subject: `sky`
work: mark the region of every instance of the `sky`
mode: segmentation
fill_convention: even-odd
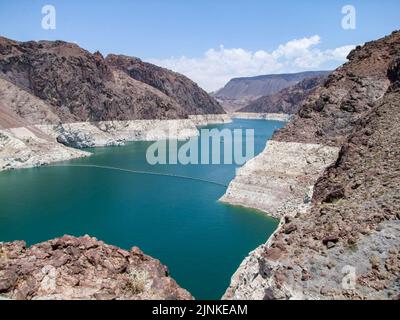
[[[276,73],[334,69],[345,62],[347,54],[356,45],[380,38],[400,28],[400,0],[394,0],[277,0],[103,0],[0,0],[0,35],[20,41],[35,40],[61,40],[73,42],[92,52],[99,50],[104,56],[110,53],[134,56],[185,74],[208,91],[214,91],[225,85],[231,78]],[[47,4],[55,7],[55,29],[44,29],[41,22],[47,15],[41,10]],[[348,16],[352,11],[342,12],[343,6],[352,5],[355,15]],[[342,19],[347,25],[355,28],[343,28]]]

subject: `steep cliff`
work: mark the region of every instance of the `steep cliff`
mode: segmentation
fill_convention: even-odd
[[[353,50],[348,56],[349,62],[336,70],[330,75],[325,85],[317,89],[305,102],[288,125],[276,133],[274,137],[276,140],[312,143],[321,143],[339,146],[352,131],[357,120],[364,116],[373,107],[374,103],[384,95],[390,84],[387,73],[390,64],[399,53],[400,39],[400,32],[394,32],[393,34],[379,40],[370,42]]]
[[[93,54],[74,44],[61,41],[39,41],[19,42],[0,37],[0,74],[3,79],[7,80],[31,94],[43,100],[54,114],[63,122],[149,119],[175,119],[186,118],[191,114],[201,114],[224,113],[218,103],[191,81],[183,76],[150,64],[142,63],[139,59],[117,56],[110,56],[106,61],[99,52]],[[122,67],[125,61],[130,65],[129,71]],[[24,112],[24,106],[20,105],[20,112]],[[127,62],[133,62],[133,67]],[[35,119],[41,121],[45,119]]]
[[[16,42],[1,37],[0,42],[0,71],[6,79],[32,94],[45,101],[60,118],[62,122],[86,121],[117,120],[162,118],[178,118],[187,116],[186,112],[174,101],[159,91],[143,83],[134,80],[124,74],[111,68],[99,53],[92,54],[73,44],[60,41]]]
[[[211,97],[195,83],[186,77],[180,74],[152,64],[144,62],[137,58],[120,55],[107,55],[106,62],[110,65],[126,73],[132,78],[136,80],[147,84],[159,90],[176,101],[187,113],[192,115],[205,114],[223,114],[225,112],[216,100]]]
[[[246,181],[252,181],[252,188],[246,187],[245,193],[237,190],[238,185],[233,182],[226,196],[247,200],[255,198],[264,205],[261,209],[267,212],[272,212],[281,219],[280,227],[267,243],[258,248],[247,257],[233,277],[231,284],[224,297],[230,299],[390,299],[399,297],[400,251],[400,163],[399,144],[400,124],[400,32],[395,32],[390,36],[368,43],[352,52],[349,57],[350,61],[331,75],[325,86],[317,90],[299,110],[292,121],[275,135],[273,143],[282,151],[294,144],[301,150],[297,160],[284,156],[273,159],[273,163],[282,163],[275,170],[279,179],[272,179],[269,186],[273,184],[278,187],[279,194],[265,187],[258,189],[260,169],[243,166],[241,175],[249,175]],[[323,156],[328,161],[315,172],[313,158],[327,147],[339,150],[334,158]],[[272,162],[268,146],[258,161],[265,166]],[[300,166],[304,160],[310,164],[311,168]],[[269,203],[261,200],[269,198],[275,200]],[[309,150],[315,145],[317,152]],[[287,169],[279,171],[281,165]],[[253,194],[246,194],[253,189]]]

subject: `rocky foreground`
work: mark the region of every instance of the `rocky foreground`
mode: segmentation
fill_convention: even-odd
[[[304,103],[287,126],[276,133],[264,152],[244,166],[231,184],[222,200],[260,209],[280,219],[280,226],[267,242],[251,253],[243,262],[232,278],[231,284],[224,296],[225,299],[395,299],[400,297],[400,139],[400,32],[395,32],[391,35],[357,48],[349,54],[349,62],[331,74],[327,82],[313,93]]]
[[[131,299],[147,299],[187,300],[193,298],[187,291],[179,287],[175,281],[169,276],[167,267],[163,265],[157,260],[146,255],[136,247],[128,251],[104,243],[88,236],[78,238],[69,236],[48,241],[29,247],[22,241],[17,241],[9,243],[0,243],[0,298],[19,299],[48,299],[52,300],[71,299],[90,299],[105,300],[118,299],[122,300]]]

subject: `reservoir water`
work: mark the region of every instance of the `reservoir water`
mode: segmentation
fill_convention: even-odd
[[[277,226],[277,221],[257,211],[219,203],[218,199],[224,194],[227,185],[235,176],[236,165],[149,165],[146,160],[146,151],[151,142],[134,142],[121,147],[109,147],[90,149],[91,157],[62,162],[60,167],[52,166],[4,172],[0,173],[0,241],[25,240],[29,245],[67,234],[78,236],[88,234],[109,243],[127,249],[136,246],[168,266],[171,274],[180,285],[188,290],[198,299],[219,299],[227,288],[231,277],[245,256],[268,238]],[[255,130],[255,154],[261,152],[276,129],[283,126],[283,122],[258,120],[234,120],[231,124],[216,125],[211,128],[251,128]],[[217,182],[221,185],[176,177],[151,175],[86,166],[102,166],[179,175]]]

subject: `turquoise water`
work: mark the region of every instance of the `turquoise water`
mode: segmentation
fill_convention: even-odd
[[[139,246],[145,253],[157,258],[168,266],[171,274],[181,286],[187,289],[198,299],[219,299],[228,286],[231,277],[244,257],[257,246],[265,241],[277,226],[277,222],[256,211],[222,204],[217,201],[227,189],[220,185],[205,182],[172,177],[141,174],[91,167],[41,167],[0,173],[0,241],[25,240],[29,245],[67,234],[78,236],[88,234],[111,244],[128,249],[133,246]],[[236,165],[148,165],[145,155],[150,142],[135,142],[122,147],[111,147],[91,149],[92,157],[63,162],[62,164],[111,166],[125,169],[177,174],[214,181],[223,184],[228,184],[235,175]],[[255,153],[261,152],[274,130],[282,126],[281,122],[257,120],[235,120],[232,124],[217,125],[212,128],[255,128]]]

